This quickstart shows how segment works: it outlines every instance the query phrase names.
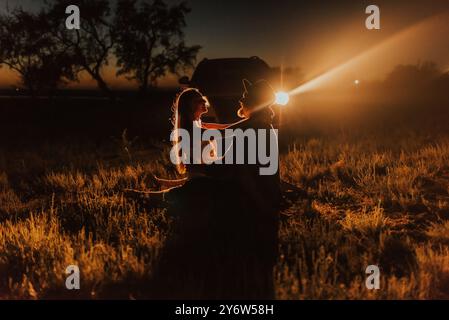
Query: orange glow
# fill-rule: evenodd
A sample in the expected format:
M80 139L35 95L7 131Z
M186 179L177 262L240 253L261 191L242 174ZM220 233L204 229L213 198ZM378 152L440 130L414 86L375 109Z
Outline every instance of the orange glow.
M441 23L443 17L449 19L449 15L446 13L433 16L400 31L385 40L379 44L374 46L339 65L295 88L289 92L290 96L301 94L321 87L333 80L337 80L341 77L343 72L347 72L361 69L368 70L378 69L380 65L381 67L391 62L391 54L403 51L397 50L398 46L402 48L407 45L421 46L420 42L415 41L417 36L424 37L430 33L443 26ZM444 25L446 29L449 26Z

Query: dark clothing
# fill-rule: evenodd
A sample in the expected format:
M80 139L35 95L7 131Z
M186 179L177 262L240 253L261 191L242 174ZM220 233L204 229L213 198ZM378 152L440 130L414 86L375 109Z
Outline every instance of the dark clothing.
M277 172L273 175L261 175L260 168L264 167L257 157L256 164L226 165L222 166L222 171L221 175L230 181L234 188L244 194L240 195L246 205L240 205L234 210L239 222L244 228L241 242L245 242L247 262L254 263L255 270L253 270L255 277L252 282L257 297L264 299L274 298L273 277L273 269L277 260L278 252L279 210L281 196L280 187L279 164ZM231 128L236 129L240 128L244 131L248 129L265 130L265 141L258 141L263 137L256 134L256 145L265 144L265 151L270 150L270 135L269 131L273 128L271 124L271 110L265 109L253 114L250 119ZM245 145L245 162L249 157L249 148ZM279 156L277 153L274 161L278 161ZM275 149L278 154L277 140Z
M164 290L157 297L183 299L274 299L273 269L278 255L278 233L279 223L278 214L280 198L279 170L274 176L261 176L259 170L262 165L258 162L254 164L230 165L212 165L204 167L206 175L193 178L182 187L171 191L167 197L170 215L178 218L176 237L170 240L162 257L158 272L155 276L157 281L163 281L157 286ZM271 129L271 118L264 112L259 112L238 126L241 130L252 129ZM266 140L259 143L266 143L269 151L269 135L267 131ZM246 146L245 153L249 152Z
M226 168L229 173L225 176L231 175L232 179L236 179L243 188L248 194L254 202L254 204L258 209L263 210L268 208L277 210L280 202L280 186L279 163L278 164L278 169L274 175L261 175L260 169L266 166L261 164L257 157L255 164L234 165ZM259 141L260 137L256 134L256 140L257 150L259 150L259 145L264 143L266 152L270 151L270 132L273 128L271 121L271 113L266 109L264 109L252 115L250 119L230 128L231 129L241 129L244 131L248 129L261 130L265 130L265 141ZM248 148L246 145L245 150L245 160L249 159ZM279 158L277 142L275 147L276 153L277 162ZM234 148L234 156L235 154L235 146Z
M170 215L177 218L174 235L168 242L162 255L158 270L155 276L156 286L160 289L157 293L157 298L181 299L243 299L258 298L251 292L259 289L248 282L249 276L255 276L248 271L248 253L251 249L245 237L249 227L244 223L239 215L250 209L244 198L244 193L237 190L238 187L227 180L219 180L206 177L197 177L187 182L182 188L171 191L167 198L170 204L169 209Z

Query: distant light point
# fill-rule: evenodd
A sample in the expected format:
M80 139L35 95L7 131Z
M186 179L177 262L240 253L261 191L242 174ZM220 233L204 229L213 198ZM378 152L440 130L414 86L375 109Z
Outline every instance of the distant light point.
M360 83L360 82L357 78L355 81L354 79L354 84L357 85L361 84Z

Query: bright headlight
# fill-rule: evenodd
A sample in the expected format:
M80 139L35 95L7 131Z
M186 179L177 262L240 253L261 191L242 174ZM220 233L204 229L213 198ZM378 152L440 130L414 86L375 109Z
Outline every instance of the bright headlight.
M288 104L290 97L289 99L289 94L285 92L277 92L275 95L275 102L276 104L284 106Z

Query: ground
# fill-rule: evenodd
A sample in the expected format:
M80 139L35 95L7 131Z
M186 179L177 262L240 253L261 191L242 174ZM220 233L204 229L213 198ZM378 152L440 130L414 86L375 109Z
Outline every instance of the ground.
M408 130L378 134L356 134L342 130L337 134L298 135L295 143L290 143L281 156L281 174L284 180L296 186L301 191L293 196L286 192L280 232L281 251L274 274L276 297L281 299L411 299L449 298L449 138L442 135L429 136ZM176 176L168 158L168 146L158 142L134 144L126 136L100 145L77 141L61 144L39 144L26 148L5 147L0 154L0 298L145 298L157 296L157 288L152 286L151 277L171 230L173 220L164 209L149 209L137 202L124 196L123 190L127 188L149 190L156 188L152 175L168 178ZM74 264L80 266L82 283L80 291L65 290L66 267ZM368 290L365 285L366 269L370 264L380 267L380 290Z

